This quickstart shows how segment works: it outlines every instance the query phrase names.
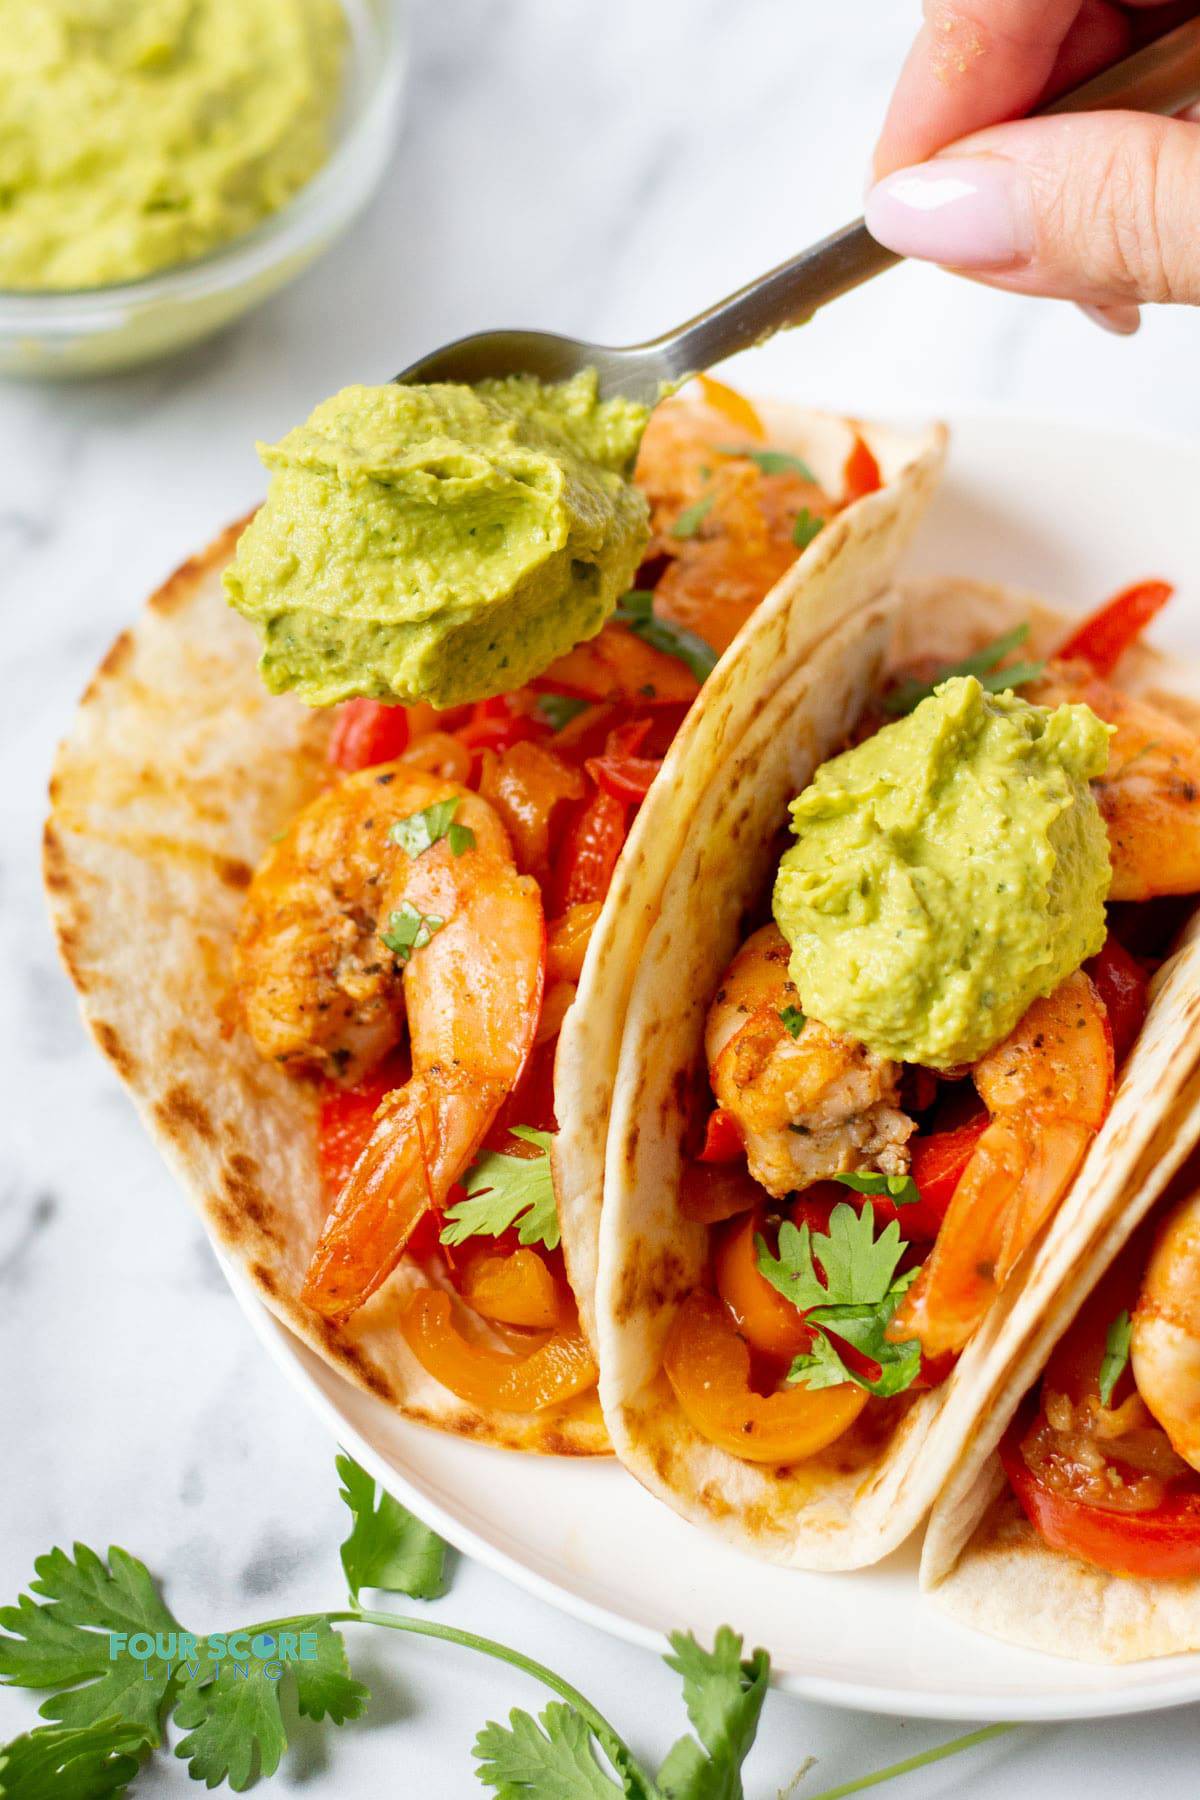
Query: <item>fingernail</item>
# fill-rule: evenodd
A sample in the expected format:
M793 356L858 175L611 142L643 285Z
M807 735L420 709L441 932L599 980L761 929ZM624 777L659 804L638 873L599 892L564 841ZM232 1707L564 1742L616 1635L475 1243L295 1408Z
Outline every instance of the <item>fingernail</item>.
M1139 330L1141 321L1140 309L1137 305L1119 304L1105 306L1079 303L1079 310L1089 319L1106 331L1116 335L1125 336L1133 335Z
M960 268L1008 268L1027 262L1034 250L1033 211L1028 176L1019 165L999 157L945 158L888 175L869 193L864 211L868 229L879 242L898 253Z

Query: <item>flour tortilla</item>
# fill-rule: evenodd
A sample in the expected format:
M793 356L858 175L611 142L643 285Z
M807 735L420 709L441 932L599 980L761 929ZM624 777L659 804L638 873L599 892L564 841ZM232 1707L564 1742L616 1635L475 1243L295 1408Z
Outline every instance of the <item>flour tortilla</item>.
M1010 1322L1012 1349L1009 1376L991 1411L966 1443L930 1519L921 1565L921 1584L956 1621L1004 1640L1076 1660L1111 1664L1200 1650L1200 1578L1157 1580L1117 1576L1090 1566L1048 1545L1028 1522L1009 1486L995 1449L1027 1391L1035 1384L1057 1339L1138 1224L1159 1200L1165 1208L1200 1189L1200 1062L1193 1045L1191 1066L1168 1115L1140 1158L1135 1177L1113 1211L1046 1245L1030 1272L1028 1302Z
M703 1279L709 1230L683 1219L676 1204L683 1138L706 1087L702 1042L706 1012L723 970L761 908L772 877L788 800L840 746L889 668L926 656L952 661L1026 620L1033 654L1050 652L1064 637L1070 621L1026 594L969 582L924 583L852 609L780 687L708 784L662 897L631 994L609 1128L596 1305L602 1403L615 1451L641 1482L684 1516L766 1559L805 1568L840 1569L871 1564L899 1545L924 1517L963 1450L1006 1393L1015 1337L1043 1298L1028 1278L1035 1261L1028 1255L941 1388L897 1402L870 1402L854 1428L822 1455L785 1469L748 1465L707 1442L688 1424L661 1372L662 1349L680 1303ZM1123 1072L1111 1112L1041 1245L1068 1265L1081 1233L1113 1214L1200 1055L1200 948L1189 943L1165 972L1143 1033ZM1152 691L1176 673L1148 651L1138 651L1118 673L1123 686Z
M297 1299L327 1206L316 1155L316 1092L264 1062L238 1024L230 995L232 948L246 888L266 847L324 781L330 718L288 697L270 697L258 679L256 635L225 603L220 580L241 532L238 524L172 577L110 650L89 687L56 762L45 841L45 879L61 951L94 1038L122 1079L218 1248L239 1266L269 1309L340 1372L414 1420L490 1444L568 1456L606 1453L609 1446L594 1394L539 1415L483 1412L459 1400L426 1374L408 1349L397 1321L408 1293L440 1276L406 1258L373 1298L343 1326L321 1320ZM705 693L706 721L690 720L661 789L643 807L643 820L665 822L677 805L691 809L709 771L692 763L718 756L753 711L752 679L773 686L775 666L804 653L812 631L804 603L808 585L837 594L851 576L867 587L882 581L928 494L941 453L941 432L914 439L864 428L889 483L829 527L760 609L762 624L724 658ZM652 908L665 875L642 826L635 832L584 978L582 1008L595 1004L609 1038L624 977L608 924L614 909ZM847 423L788 413L783 438L804 452L835 490L852 429ZM595 1065L576 1072L569 1063L560 1085L559 1114L572 1123L577 1099L606 1108L608 1090ZM578 1139L568 1131L567 1168L579 1164ZM575 1279L588 1258L572 1256Z
M635 821L619 862L603 915L592 935L575 1002L561 1031L556 1061L559 1130L552 1157L567 1266L586 1333L596 1348L594 1305L604 1174L604 1148L625 1015L637 965L657 913L661 893L715 770L761 713L781 684L841 619L882 594L933 493L944 459L947 433L938 425L916 433L756 401L770 444L800 454L829 494L840 492L844 462L859 432L877 460L884 486L846 508L827 524L751 616L704 685Z

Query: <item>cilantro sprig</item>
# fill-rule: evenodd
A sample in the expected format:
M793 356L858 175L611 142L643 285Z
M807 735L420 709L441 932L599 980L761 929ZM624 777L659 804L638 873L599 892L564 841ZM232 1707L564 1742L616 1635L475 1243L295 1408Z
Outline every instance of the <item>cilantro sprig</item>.
M756 1237L757 1267L767 1281L803 1313L814 1334L812 1347L794 1358L786 1379L816 1389L851 1381L877 1396L890 1397L907 1389L920 1371L921 1349L916 1339L895 1344L885 1335L901 1299L917 1275L915 1268L897 1276L896 1269L907 1247L894 1220L875 1238L872 1209L859 1211L847 1202L833 1207L826 1233L812 1233L807 1221L799 1227L785 1219L779 1230L778 1255L773 1257L763 1237ZM848 1345L879 1367L879 1376L870 1377L846 1363L841 1348Z
M1104 1407L1109 1407L1114 1390L1130 1359L1131 1341L1131 1316L1128 1310L1121 1310L1111 1322L1106 1333L1105 1346L1099 1373L1099 1396Z
M826 521L818 515L814 515L808 508L802 508L795 519L792 530L792 542L802 550L806 549L824 527Z
M336 1461L352 1526L340 1552L350 1592L349 1605L245 1627L247 1633L283 1646L288 1632L315 1634L317 1655L286 1665L296 1708L305 1716L339 1725L363 1712L370 1694L350 1673L340 1626L367 1625L455 1644L502 1662L542 1684L557 1697L536 1718L520 1708L482 1728L473 1746L478 1780L507 1800L744 1800L742 1768L753 1747L769 1681L770 1659L762 1649L743 1657L743 1639L726 1625L708 1650L690 1633L672 1633L665 1663L679 1677L691 1731L680 1735L652 1777L614 1726L562 1675L513 1648L435 1619L360 1605L364 1586L417 1599L437 1598L445 1589L445 1546L437 1535L378 1487L371 1475L343 1453ZM163 1665L161 1681L141 1679L152 1663L124 1658L137 1679L104 1680L100 1672L121 1668L122 1658L109 1656L109 1632L180 1630L145 1565L124 1551L111 1550L107 1560L77 1544L72 1558L59 1549L38 1560L31 1594L0 1613L0 1680L51 1691L41 1713L57 1722L27 1731L0 1748L0 1800L106 1800L129 1789L171 1722L188 1732L176 1749L194 1780L238 1790L277 1771L288 1744L279 1688L259 1671L232 1680L217 1672L216 1634L198 1641L188 1666ZM998 1724L953 1740L863 1779L811 1798L829 1800L925 1766L1011 1728Z
M463 1178L468 1198L447 1208L441 1242L455 1246L476 1235L499 1236L515 1225L521 1245L541 1244L552 1250L560 1243L560 1229L549 1156L552 1134L523 1126L513 1126L511 1134L539 1148L537 1157L519 1157L492 1150L483 1154Z
M686 628L655 616L653 591L634 589L627 592L618 603L614 615L616 620L627 625L634 634L653 647L684 662L698 682L702 684L715 666L718 659L716 651L700 637Z
M793 453L776 449L761 448L750 445L722 445L716 447L721 455L752 461L762 473L769 475L791 473L812 484L817 485L817 478L811 467L804 459Z
M790 1036L794 1039L798 1038L806 1022L806 1016L801 1009L790 1004L779 1010L778 1017Z
M710 493L700 497L697 501L682 509L670 529L671 536L680 540L686 540L696 536L702 523L711 510L715 502L716 494Z
M942 667L928 683L909 678L899 683L883 700L884 710L895 717L908 714L922 701L932 695L936 687L953 677L974 675L988 692L998 693L1024 685L1040 678L1046 669L1044 661L1023 661L1002 669L998 665L1028 638L1030 627L1026 621L959 661Z
M548 693L537 696L536 711L542 719L556 734L561 731L590 704L587 700L556 693Z

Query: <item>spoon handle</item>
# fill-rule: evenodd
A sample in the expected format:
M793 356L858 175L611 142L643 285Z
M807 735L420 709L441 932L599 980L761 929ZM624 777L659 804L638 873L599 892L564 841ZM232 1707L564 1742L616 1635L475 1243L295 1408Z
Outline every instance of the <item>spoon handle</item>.
M644 346L677 377L704 370L729 356L760 343L781 329L806 322L819 308L902 260L875 242L860 219L815 244L672 331ZM1173 114L1200 100L1200 18L1191 19L1037 112L1041 114L1114 109Z

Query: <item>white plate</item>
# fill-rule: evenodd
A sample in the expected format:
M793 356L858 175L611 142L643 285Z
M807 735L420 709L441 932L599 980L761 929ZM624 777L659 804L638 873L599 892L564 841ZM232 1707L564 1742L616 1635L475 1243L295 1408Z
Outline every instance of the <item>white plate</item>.
M406 1423L376 1399L351 1387L279 1325L229 1266L224 1267L235 1293L264 1346L335 1437L394 1494L460 1548L553 1604L630 1640L661 1651L667 1630L689 1627L706 1639L725 1621L770 1650L779 1685L810 1699L874 1711L942 1718L1056 1720L1143 1711L1200 1700L1200 1655L1107 1670L1013 1649L955 1627L917 1595L914 1544L874 1569L847 1575L811 1575L756 1563L682 1522L613 1464L528 1458L468 1444ZM907 566L917 573L963 573L1019 583L1082 611L1133 579L1159 573L1178 582L1180 593L1158 637L1172 647L1200 655L1200 448L1059 424L992 418L955 427L949 474Z

